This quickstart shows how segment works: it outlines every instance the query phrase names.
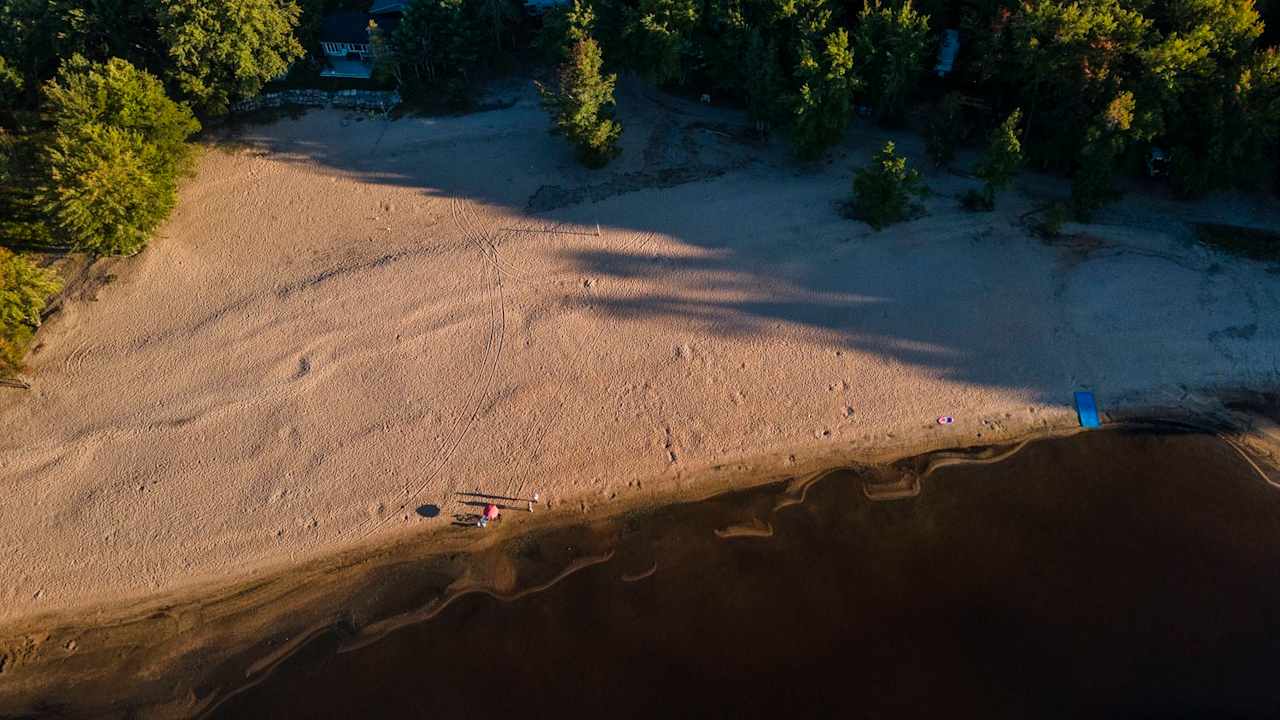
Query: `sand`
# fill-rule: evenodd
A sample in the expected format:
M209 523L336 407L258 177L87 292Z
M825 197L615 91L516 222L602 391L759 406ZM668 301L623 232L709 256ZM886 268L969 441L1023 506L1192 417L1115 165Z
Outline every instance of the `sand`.
M243 576L346 548L445 527L474 510L464 492L543 498L537 512L581 513L693 491L729 469L760 476L835 458L886 458L931 448L986 443L1073 424L1071 391L1092 388L1104 408L1189 405L1222 388L1274 388L1280 378L1280 290L1274 266L1226 256L1195 243L1186 222L1204 220L1280 228L1280 212L1266 201L1233 196L1184 205L1154 194L1135 194L1053 244L1031 237L1020 218L1041 200L1066 193L1058 179L1028 176L989 214L965 213L955 200L974 180L929 170L928 216L878 233L839 214L852 173L889 135L860 125L826 164L800 166L789 158L783 138L766 145L741 142L738 114L627 89L621 99L625 154L603 172L580 169L527 88L512 88L514 107L466 116L392 121L327 110L245 130L236 145L207 150L159 238L141 255L105 266L116 278L90 296L72 297L40 333L28 391L0 391L0 622L168 592L196 582ZM901 134L898 146L921 161L922 141Z

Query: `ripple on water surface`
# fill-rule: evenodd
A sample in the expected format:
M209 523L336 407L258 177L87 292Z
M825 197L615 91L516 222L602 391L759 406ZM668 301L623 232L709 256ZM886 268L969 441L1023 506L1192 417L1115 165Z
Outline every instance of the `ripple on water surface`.
M226 698L214 711L219 717L416 717L508 713L610 717L824 715L916 717L1175 716L1272 716L1280 710L1273 674L1280 627L1280 497L1232 447L1210 435L1111 431L1034 442L996 463L917 462L908 482L837 470L810 484L777 485L666 508L609 524L547 532L518 546L516 558L539 558L608 537L608 554L582 552L578 564L537 592L455 592L370 634L323 634L278 666L263 682Z

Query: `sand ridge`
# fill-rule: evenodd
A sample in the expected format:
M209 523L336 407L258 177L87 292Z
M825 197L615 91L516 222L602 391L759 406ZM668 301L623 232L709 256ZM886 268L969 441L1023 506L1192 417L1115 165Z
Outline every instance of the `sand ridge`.
M839 215L853 166L864 161L886 134L861 126L825 165L797 166L782 145L738 142L734 113L623 92L624 156L603 172L579 168L527 89L508 109L459 117L382 120L326 110L247 130L238 149L206 151L161 237L143 254L112 266L119 278L97 291L97 301L71 301L40 333L32 391L0 393L0 600L0 620L144 595L449 523L473 510L456 493L541 494L551 511L584 511L615 500L683 491L717 469L750 460L772 473L822 453L866 457L1001 439L1071 423L1070 391L1094 388L1105 408L1146 401L1174 404L1216 387L1273 387L1280 376L1280 294L1269 266L1218 254L1191 242L1184 221L1206 219L1280 227L1275 208L1236 197L1191 205L1135 195L1055 245L1032 238L1017 219L1062 183L1031 176L991 214L965 214L954 200L973 181L930 171L929 216L878 234ZM895 137L913 160L923 156L918 138ZM433 519L415 512L428 503L444 510Z

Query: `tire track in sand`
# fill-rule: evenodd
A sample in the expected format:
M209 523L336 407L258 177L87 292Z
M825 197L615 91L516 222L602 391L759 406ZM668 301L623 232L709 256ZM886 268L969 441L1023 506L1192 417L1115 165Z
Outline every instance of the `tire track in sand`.
M484 345L485 358L482 372L475 376L463 406L470 410L456 418L450 431L451 439L446 441L429 471L413 487L406 483L402 492L403 501L396 513L370 517L352 529L362 537L368 536L409 506L414 499L421 495L449 462L461 444L469 435L482 410L492 399L498 368L504 349L506 325L506 306L501 274L497 266L490 261L464 202L454 198L450 205L452 218L465 240L477 247L485 261L482 265L484 271L488 309L488 327Z

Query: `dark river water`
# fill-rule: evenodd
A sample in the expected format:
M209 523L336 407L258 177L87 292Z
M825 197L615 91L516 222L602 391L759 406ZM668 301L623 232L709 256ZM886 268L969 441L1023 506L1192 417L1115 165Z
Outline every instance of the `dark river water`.
M809 486L803 503L795 487L770 486L627 517L609 559L581 569L545 590L507 601L483 594L464 595L427 621L408 625L368 645L342 653L337 633L319 636L255 686L220 703L214 716L232 718L476 717L519 714L534 717L798 716L1039 718L1044 717L1280 717L1280 491L1266 483L1230 446L1210 435L1111 431L1034 442L1002 462L946 466L924 476L920 495L888 501L868 500L860 473L838 470ZM524 541L518 553L530 559L573 550L587 530L569 528Z

